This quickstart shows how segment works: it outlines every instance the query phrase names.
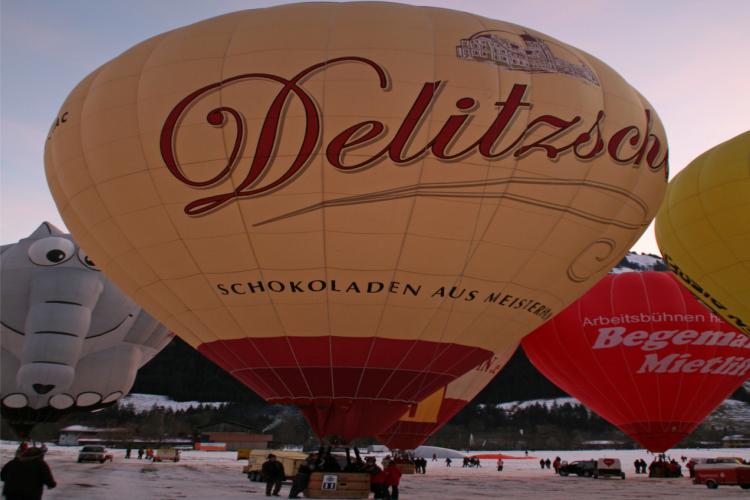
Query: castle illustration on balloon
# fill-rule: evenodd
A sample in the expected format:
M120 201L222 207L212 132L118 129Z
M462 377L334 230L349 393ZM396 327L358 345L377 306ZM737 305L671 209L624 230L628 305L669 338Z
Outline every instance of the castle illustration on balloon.
M458 58L492 63L513 70L547 73L559 73L576 77L596 86L600 85L598 78L592 69L583 62L577 64L556 56L544 40L526 33L521 34L519 38L523 41L524 46L501 36L494 32L483 31L461 40L456 49Z

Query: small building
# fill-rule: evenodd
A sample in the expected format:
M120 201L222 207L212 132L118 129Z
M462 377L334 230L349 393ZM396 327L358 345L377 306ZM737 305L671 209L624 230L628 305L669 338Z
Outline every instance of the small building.
M212 442L195 442L193 446L193 450L208 451L227 451L226 443Z
M133 435L132 430L125 428L98 428L81 425L71 425L60 430L58 445L65 446L100 445L112 448L125 448L129 446L135 448L143 448L147 447L156 448L164 446L187 448L192 448L193 440L187 437L172 436L142 437Z
M722 439L722 447L727 448L745 448L750 447L750 436L740 434L735 435L724 436Z
M259 434L248 432L249 429L243 425L230 422L221 422L202 427L195 445L195 449L207 450L207 447L215 448L208 443L216 444L218 443L223 444L226 451L236 451L240 449L265 449L269 448L269 444L272 440L274 436L267 434Z
M241 432L209 432L201 434L200 443L224 443L226 451L235 451L242 448L253 449L267 449L272 438L272 435L257 434L253 434ZM206 449L202 447L195 449Z
M101 444L119 440L124 436L128 434L129 430L125 428L98 428L79 425L70 425L60 430L58 440L58 444L62 446L77 446L87 444Z

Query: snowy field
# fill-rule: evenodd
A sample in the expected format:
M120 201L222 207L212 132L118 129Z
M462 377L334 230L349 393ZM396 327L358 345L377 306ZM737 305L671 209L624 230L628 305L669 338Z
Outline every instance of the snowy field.
M443 462L428 462L427 474L404 476L401 485L401 498L417 500L483 498L539 498L547 500L566 498L602 499L671 498L748 498L747 492L737 487L723 486L716 490L709 490L704 486L693 485L688 478L664 479L649 479L642 475L635 476L632 463L637 457L651 462L651 456L644 451L632 450L597 450L593 451L539 451L531 453L535 460L505 460L504 472L496 472L493 460L484 460L480 469L464 469L455 460L452 468L446 468ZM124 450L114 450L114 464L80 464L76 462L78 448L49 445L48 460L59 486L44 493L44 499L89 499L110 500L139 498L178 499L217 499L224 500L265 498L263 483L250 483L240 471L244 463L236 461L234 452L184 451L180 463L152 463L135 459L124 460ZM622 460L627 479L596 479L557 476L550 470L539 470L538 458L554 459L556 455L568 461L601 457L616 457ZM686 450L671 450L670 455L678 459L683 455L690 457L736 456L750 459L750 449ZM10 459L18 443L0 442L0 453L3 463ZM289 486L287 482L282 489L282 496L288 496ZM517 452L502 452L511 455L523 455Z
M135 413L141 413L155 409L169 409L173 411L180 411L200 407L219 408L228 403L222 402L174 401L167 396L150 394L131 393L120 399L117 404L119 408L132 407Z

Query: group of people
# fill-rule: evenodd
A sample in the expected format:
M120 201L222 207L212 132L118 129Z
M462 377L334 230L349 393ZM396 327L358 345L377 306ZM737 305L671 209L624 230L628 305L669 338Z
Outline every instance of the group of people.
M413 460L414 465L416 474L426 474L427 459L426 459L422 457L415 457Z
M634 462L635 473L638 474L646 474L647 472L647 464L645 460L641 459L636 459Z
M655 458L648 467L649 477L682 477L682 467L675 459L666 457L666 456L662 454Z
M145 453L145 455L147 460L154 460L154 452L152 448L146 448L140 447L137 452L137 457L139 460L143 459ZM129 444L126 449L125 455L125 459L130 459L131 457L132 448Z
M475 457L464 457L463 459L463 463L462 467L467 468L465 467L474 468L481 468L481 464L479 459Z
M3 497L7 500L36 500L42 498L44 486L50 489L55 488L57 484L48 465L44 460L44 456L47 450L44 445L30 447L26 442L22 442L11 460L4 465L0 471L0 478L3 482Z
M358 449L354 448L354 458L351 457L350 449L346 448L346 464L342 467L332 453L330 447L326 450L322 446L317 453L313 453L308 456L304 463L300 465L294 478L288 498L297 498L308 486L313 472L334 473L338 472L367 473L370 477L370 490L378 500L397 500L399 496L399 489L400 479L402 474L398 466L398 458L393 459L387 455L382 461L382 467L378 465L375 457L369 456L363 460ZM266 484L266 496L280 496L281 485L285 477L283 465L274 454L269 454L261 467L261 474ZM420 458L423 472L426 465L426 460Z
M304 491L309 483L310 477L313 472L363 472L366 464L360 456L359 450L355 448L355 459L352 460L349 449L346 449L346 464L343 469L331 452L332 448L329 446L326 450L322 445L317 453L311 453L303 464L300 465L294 478L292 486L289 494L289 498L298 498L298 495ZM267 482L266 495L270 496L270 491L266 474L263 470L261 472ZM278 489L280 489L280 481L277 488L274 482L274 495L278 496ZM269 461L276 458L274 455L268 455ZM282 480L283 478L283 466L281 466Z
M371 490L376 500L397 500L399 496L399 489L400 479L402 474L396 462L392 460L387 455L382 462L383 468L378 466L375 457L367 457L365 472L369 472L371 476Z
M546 459L540 459L539 462L541 469L550 469L552 464L552 461L548 458Z

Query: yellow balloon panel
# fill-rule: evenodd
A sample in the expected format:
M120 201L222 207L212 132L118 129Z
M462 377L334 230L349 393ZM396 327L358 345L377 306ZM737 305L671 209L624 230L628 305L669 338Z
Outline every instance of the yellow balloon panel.
M458 411L476 397L492 380L507 363L516 350L516 346L501 354L496 355L432 394L413 407L400 418L399 422L409 422L430 423L442 425Z
M736 327L750 335L750 132L746 132L707 151L693 161L670 182L664 202L656 218L656 235L659 246L669 267L699 299Z
M392 449L415 449L447 423L485 388L506 364L515 352L517 346L513 346L508 351L494 356L453 381L446 386L439 389L409 409L396 423L378 435L378 439Z

